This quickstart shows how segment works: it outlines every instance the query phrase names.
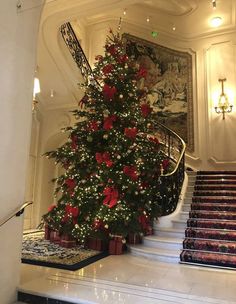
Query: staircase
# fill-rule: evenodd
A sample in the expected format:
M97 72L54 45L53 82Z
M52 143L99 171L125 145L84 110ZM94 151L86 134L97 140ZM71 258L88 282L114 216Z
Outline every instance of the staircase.
M179 263L179 254L182 247L184 236L184 232L186 227L186 223L189 213L195 183L196 173L191 171L187 171L188 179L188 184L184 198L181 210L171 221L171 227L166 228L159 225L158 222L154 224L154 235L144 237L142 244L138 245L129 245L129 250L131 254L163 262L168 262Z
M187 227L185 231L185 238L183 244L183 250L180 255L181 263L189 264L208 265L223 268L236 268L236 171L201 171L197 173L191 205L191 209L187 223Z

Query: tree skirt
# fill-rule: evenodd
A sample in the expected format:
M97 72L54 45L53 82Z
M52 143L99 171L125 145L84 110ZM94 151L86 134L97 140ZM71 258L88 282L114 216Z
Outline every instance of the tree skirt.
M89 249L85 249L78 245L73 248L64 248L47 240L44 239L44 232L33 232L35 233L24 234L23 238L22 253L22 263L51 267L70 270L76 270L84 267L98 260L107 256L107 252L102 252Z

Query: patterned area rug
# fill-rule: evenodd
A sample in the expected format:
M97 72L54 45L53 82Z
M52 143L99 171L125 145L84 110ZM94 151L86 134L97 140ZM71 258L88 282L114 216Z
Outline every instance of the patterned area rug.
M64 248L47 240L44 239L44 232L33 232L35 233L24 234L23 238L22 255L22 263L51 267L70 270L76 270L84 267L108 255L106 252L102 252L89 249L85 249L78 245L73 248Z

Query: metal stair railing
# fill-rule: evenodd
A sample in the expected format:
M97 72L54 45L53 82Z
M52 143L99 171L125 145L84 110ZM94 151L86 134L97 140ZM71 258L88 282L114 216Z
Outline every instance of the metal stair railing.
M26 202L18 207L12 212L11 213L11 214L1 221L0 222L0 227L1 227L14 217L16 216L17 217L23 214L26 207L34 203L31 201L26 201Z
M154 128L155 132L155 135L161 143L162 147L161 149L165 156L170 160L171 164L171 169L168 173L162 172L159 183L160 183L160 195L161 215L167 215L173 212L176 208L178 202L184 179L185 165L185 155L186 145L182 138L176 133L162 124L155 122Z

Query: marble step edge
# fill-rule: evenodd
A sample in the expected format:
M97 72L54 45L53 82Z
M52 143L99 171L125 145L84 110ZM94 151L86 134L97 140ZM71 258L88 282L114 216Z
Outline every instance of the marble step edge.
M149 286L144 286L136 284L131 284L111 281L107 281L99 279L95 281L93 280L87 281L90 288L96 288L100 289L100 287L104 288L109 292L115 292L123 294L130 294L130 298L128 297L126 303L132 303L132 299L135 301L132 297L132 294L136 296L143 297L143 299L148 298L148 296L152 295L152 298L156 299L156 303L163 303L162 301L173 303L178 304L176 303L186 304L190 303L197 304L201 303L210 304L231 304L231 302L218 299L198 296L196 295L186 294L182 292L175 291L153 287L152 286L151 290ZM56 277L57 278L50 277L50 279L58 285L59 284L63 287L65 279ZM74 297L75 303L92 303L85 300L84 301ZM76 280L68 279L68 284L75 283ZM147 300L143 302L148 303ZM26 292L27 291L21 291Z
M151 254L158 256L164 256L176 258L179 258L179 255L182 249L174 249L176 250L170 249L166 250L166 249L150 247L141 245L129 245L128 247L131 252L134 250L140 252L140 253Z
M146 236L144 237L144 241L147 240L147 241L158 242L168 243L181 244L183 242L183 238L166 237L162 237L157 235L154 235L150 236Z

